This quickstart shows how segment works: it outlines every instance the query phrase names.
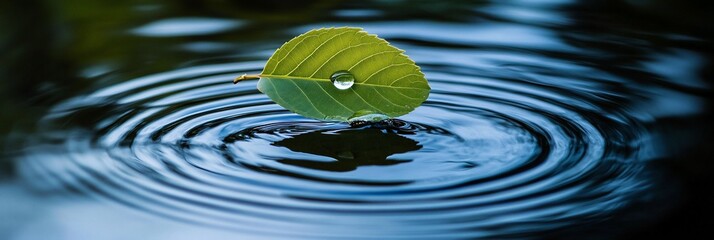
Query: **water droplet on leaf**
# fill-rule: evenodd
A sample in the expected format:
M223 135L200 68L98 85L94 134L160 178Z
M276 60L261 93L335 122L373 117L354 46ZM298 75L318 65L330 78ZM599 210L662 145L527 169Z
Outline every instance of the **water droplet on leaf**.
M348 71L344 70L340 70L332 74L330 78L333 84L337 89L344 90L348 89L353 86L355 80L353 74Z

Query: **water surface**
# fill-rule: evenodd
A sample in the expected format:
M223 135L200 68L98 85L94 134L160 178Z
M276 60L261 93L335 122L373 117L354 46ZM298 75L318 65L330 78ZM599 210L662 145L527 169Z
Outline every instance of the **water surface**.
M682 152L708 140L702 121L708 112L709 83L705 79L710 62L706 32L685 20L675 21L656 12L659 3L608 5L557 1L467 2L416 4L404 2L315 2L275 9L258 4L192 3L123 4L84 9L74 8L86 2L77 0L50 11L66 29L39 22L36 31L65 31L55 41L69 47L57 61L68 64L66 71L48 76L39 101L46 104L37 114L10 109L31 120L8 137L9 178L1 184L0 213L0 235L15 239L42 239L50 234L58 239L184 239L207 238L285 239L519 239L625 238L642 236L682 206L683 179L662 166L686 157L696 163L699 155ZM231 79L242 73L258 73L275 49L294 36L316 27L359 26L403 49L422 68L433 90L424 105L389 124L356 126L308 119L287 111L256 90L256 80L233 85ZM649 28L603 9L621 9L625 14L643 14L679 27ZM106 17L92 11L111 8Z

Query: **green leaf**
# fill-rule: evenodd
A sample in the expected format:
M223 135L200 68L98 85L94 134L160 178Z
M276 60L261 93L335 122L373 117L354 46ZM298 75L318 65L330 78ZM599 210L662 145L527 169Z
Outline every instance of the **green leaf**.
M323 28L309 31L288 41L276 51L266 64L258 82L258 89L283 107L304 116L316 119L346 121L352 118L368 115L395 117L409 113L424 102L429 94L430 88L420 68L410 58L403 54L404 51L393 46L384 40L359 28L347 27ZM354 85L342 91L330 80L334 73L348 71L354 78Z

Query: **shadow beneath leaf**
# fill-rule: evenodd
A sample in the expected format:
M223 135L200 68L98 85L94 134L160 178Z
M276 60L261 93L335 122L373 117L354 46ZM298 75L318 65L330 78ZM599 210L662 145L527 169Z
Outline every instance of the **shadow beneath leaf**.
M335 159L337 161L317 161L293 159L281 159L277 162L289 165L318 170L337 172L345 172L352 171L362 166L387 166L413 161L400 159L388 159L392 154L404 153L421 149L422 147L418 142L391 132L384 132L380 129L368 128L366 129L350 129L335 131L315 131L302 134L272 143L275 146L285 147L295 152L299 152L319 155Z

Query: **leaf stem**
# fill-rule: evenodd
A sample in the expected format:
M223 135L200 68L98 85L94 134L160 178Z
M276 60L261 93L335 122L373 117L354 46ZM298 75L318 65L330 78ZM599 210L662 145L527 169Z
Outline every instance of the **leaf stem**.
M236 84L241 81L246 80L258 79L261 77L260 74L251 74L249 75L247 74L243 74L237 77L233 80L233 83Z

